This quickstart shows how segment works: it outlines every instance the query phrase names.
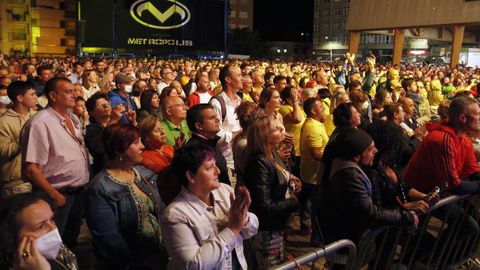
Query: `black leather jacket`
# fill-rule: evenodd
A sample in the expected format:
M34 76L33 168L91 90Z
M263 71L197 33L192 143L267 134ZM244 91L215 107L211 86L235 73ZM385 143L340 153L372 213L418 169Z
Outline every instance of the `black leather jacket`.
M328 243L341 239L350 239L355 242L359 241L362 235L370 229L381 226L390 225L410 225L414 223L414 218L413 214L407 211L399 210L388 210L378 208L372 201L372 193L370 181L366 179L358 167L347 167L334 171L332 167L332 173L328 182L322 182L320 204L318 213L322 231Z
M299 203L294 199L285 199L285 195L288 187L287 181L284 177L280 176L273 162L267 158L264 154L258 153L249 156L246 163L245 176L245 184L251 194L252 202L250 207L250 211L256 214L259 220L259 230L268 231L281 231L285 230L288 220L293 212L297 209ZM280 164L284 167L283 163L279 160ZM276 160L279 159L276 155Z

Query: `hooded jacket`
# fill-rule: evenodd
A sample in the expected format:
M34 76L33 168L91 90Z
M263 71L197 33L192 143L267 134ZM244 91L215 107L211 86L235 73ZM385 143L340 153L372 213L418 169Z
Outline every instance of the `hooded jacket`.
M404 180L417 189L423 192L430 192L435 186L439 186L443 190L450 190L455 188L462 182L462 178L467 177L476 172L480 172L480 168L475 157L472 143L469 137L464 134L458 137L453 129L446 121L440 124L428 124L427 127L429 134L425 137L413 156L404 172Z
M20 133L21 129L28 119L36 113L34 110L24 115L17 114L13 109L8 109L0 118L0 159L1 179L0 186L4 186L6 187L24 183L21 176L21 151L19 143Z

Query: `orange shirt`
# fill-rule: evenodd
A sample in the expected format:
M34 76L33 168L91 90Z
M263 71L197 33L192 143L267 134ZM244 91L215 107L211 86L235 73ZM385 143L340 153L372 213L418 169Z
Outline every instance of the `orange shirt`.
M142 164L147 168L158 174L157 182L157 186L161 197L165 204L169 204L175 197L179 193L181 186L179 182L177 181L173 172L171 169L171 161L173 157L174 151L174 147L167 145L163 145L160 149L160 151L154 150L145 150L142 155L143 159Z

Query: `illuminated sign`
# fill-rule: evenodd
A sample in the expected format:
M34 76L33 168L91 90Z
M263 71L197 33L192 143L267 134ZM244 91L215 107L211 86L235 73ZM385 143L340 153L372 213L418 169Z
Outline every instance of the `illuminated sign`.
M225 47L226 28L228 24L225 22L228 18L225 14L228 9L228 0L222 0L100 0L82 0L81 9L81 17L85 27L85 40L80 47L111 48L115 51L125 53L171 54L194 53L201 51L223 51Z
M408 50L407 53L407 55L414 56L424 56L428 54L428 50Z
M130 8L130 14L135 21L141 24L150 28L159 29L172 29L181 27L186 24L190 21L190 12L188 8L183 4L177 1L173 0L163 0L163 2L169 2L172 3L166 10L162 12L155 4L155 2L162 2L161 0L152 1L144 0L139 0L132 4ZM152 16L145 15L147 13Z

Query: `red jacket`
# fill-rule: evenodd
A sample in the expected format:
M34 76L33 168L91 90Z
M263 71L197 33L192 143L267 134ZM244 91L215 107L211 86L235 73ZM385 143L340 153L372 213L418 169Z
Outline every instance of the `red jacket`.
M465 134L459 137L457 137L452 127L446 122L439 124L429 124L427 128L429 132L415 152L403 174L405 181L417 189L425 193L431 191L435 186L439 186L443 190L447 190L455 188L461 183L461 179L467 177L473 173L480 172L480 166L478 165L470 138Z
M189 104L190 108L191 107L200 103L200 99L199 92L196 90L188 96ZM212 96L216 95L210 90L207 90L207 94L208 93Z

